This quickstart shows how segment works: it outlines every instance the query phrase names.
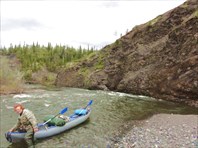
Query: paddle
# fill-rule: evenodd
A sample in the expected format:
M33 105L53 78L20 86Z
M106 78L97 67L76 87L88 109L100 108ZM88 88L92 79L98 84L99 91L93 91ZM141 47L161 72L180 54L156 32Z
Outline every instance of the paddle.
M78 114L80 115L86 108L92 104L93 100L90 100L86 107L81 110ZM84 110L83 111L83 109L84 109Z
M62 110L56 115L52 118L51 118L41 125L42 126L43 126L56 117L61 114L63 114L69 109L67 107Z
M90 101L84 109L85 109L92 104L93 100L90 100Z

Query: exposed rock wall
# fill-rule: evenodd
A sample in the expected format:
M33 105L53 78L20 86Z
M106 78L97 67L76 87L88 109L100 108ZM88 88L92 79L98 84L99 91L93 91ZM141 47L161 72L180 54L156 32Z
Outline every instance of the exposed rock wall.
M94 89L101 89L117 91L150 96L161 99L183 102L187 103L191 105L198 106L198 0L189 0L182 5L161 15L146 23L135 27L129 32L118 40L113 44L107 46L91 59L86 61L66 70L62 71L58 74L56 84L60 86L80 87ZM95 69L94 66L101 58L100 54L103 54L102 59L104 67L100 69ZM82 74L82 68L87 68L88 70L86 74Z

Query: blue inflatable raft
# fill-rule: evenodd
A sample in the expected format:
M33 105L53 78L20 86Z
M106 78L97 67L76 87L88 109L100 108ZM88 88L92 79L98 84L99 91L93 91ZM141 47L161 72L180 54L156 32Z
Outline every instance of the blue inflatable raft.
M68 117L69 120L67 121L65 125L61 126L51 126L47 124L43 125L45 123L40 123L38 124L39 130L34 135L34 139L41 139L53 136L61 133L78 125L86 121L89 117L91 113L91 108L86 108L91 105L92 101L92 99L87 106L83 109L79 109L75 110L74 114L73 114ZM9 132L5 133L6 140L12 143L20 141L24 139L26 132Z

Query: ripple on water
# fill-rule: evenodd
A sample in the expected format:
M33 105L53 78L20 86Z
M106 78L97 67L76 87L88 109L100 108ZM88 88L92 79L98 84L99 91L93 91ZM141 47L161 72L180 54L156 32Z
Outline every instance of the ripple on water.
M90 117L88 121L72 129L57 136L44 140L39 141L35 146L42 147L54 146L59 147L78 147L87 146L91 145L91 147L106 147L108 142L108 138L112 136L113 133L119 129L124 126L127 121L142 119L156 113L171 113L169 112L178 113L193 113L193 111L188 107L164 101L156 101L155 99L143 96L139 96L122 93L115 92L87 90L82 89L70 88L60 88L62 89L53 91L52 89L49 90L37 91L27 94L23 94L15 95L14 99L10 99L12 95L3 97L1 101L1 133L2 133L0 138L2 147L6 147L10 144L6 140L3 134L14 125L17 119L17 115L13 112L12 107L14 103L18 102L22 102L25 106L27 108L33 111L39 122L43 120L45 115L55 115L60 112L63 108L68 107L68 111L64 115L68 116L73 113L75 109L85 107L90 100L93 100L92 108L92 112Z
M17 94L19 95L14 95L13 98L30 98L31 96L32 95L22 94Z

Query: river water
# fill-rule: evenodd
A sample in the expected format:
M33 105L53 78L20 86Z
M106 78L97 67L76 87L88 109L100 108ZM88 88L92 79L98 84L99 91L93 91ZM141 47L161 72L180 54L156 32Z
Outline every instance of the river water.
M15 112L13 112L13 105L16 103L21 103L28 109L33 111L38 121L38 122L42 122L45 115L55 115L59 113L63 108L68 107L68 111L64 114L68 116L73 113L76 108L85 107L90 100L93 100L92 106L92 112L90 118L84 123L79 126L72 129L56 136L43 140L36 141L35 148L50 147L97 147L101 148L110 146L110 140L118 130L122 128L127 122L134 120L139 120L147 118L153 115L158 113L189 114L198 114L197 110L194 108L170 102L162 101L158 101L152 98L121 93L116 92L102 91L71 88L48 89L33 85L32 90L30 92L23 94L1 96L1 115L0 146L1 148L12 147L23 147L23 145L19 143L18 145L12 145L5 140L4 133L8 130L15 124L17 120L17 116Z

